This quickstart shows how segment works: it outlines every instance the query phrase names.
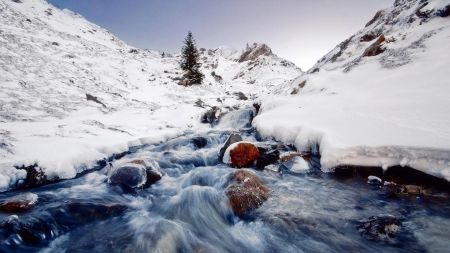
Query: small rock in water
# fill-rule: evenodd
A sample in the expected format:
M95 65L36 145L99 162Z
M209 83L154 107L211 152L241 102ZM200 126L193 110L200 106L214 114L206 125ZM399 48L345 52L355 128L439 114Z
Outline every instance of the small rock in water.
M240 135L236 133L232 133L228 138L224 145L220 150L219 153L219 160L222 161L226 150L231 144L242 141L243 140L241 136L242 135Z
M123 185L133 188L141 187L146 183L147 179L146 171L145 167L139 164L133 163L122 165L122 166L112 171L109 176L108 183L112 184Z
M189 142L193 144L197 149L204 148L207 144L207 139L203 137L196 137L189 140Z
M273 164L277 162L280 156L280 152L277 150L271 150L261 153L261 156L257 159L257 163L256 164L257 168L262 169L267 166L271 164Z
M374 176L370 176L368 177L368 181L367 183L371 185L377 186L381 186L382 184L382 180L378 177Z
M254 144L248 143L238 143L235 147L231 146L229 147L230 151L229 151L231 162L231 166L239 168L250 167L252 167L255 162L260 156L259 150L258 149Z
M144 186L146 188L160 180L162 178L162 174L159 172L157 168L153 168L156 167L160 168L158 167L160 166L152 166L148 165L145 161L139 159L129 162L131 163L143 165L146 169L146 172L147 180Z
M254 174L248 171L244 170L239 170L232 174L230 179L231 183L226 190L226 194L229 198L229 202L234 212L238 216L243 215L259 207L264 202L269 198L269 188L263 185L259 178Z
M15 196L11 198L3 200L0 201L0 211L11 212L21 212L26 211L34 207L38 199L38 197L36 194L28 193L27 194L23 194Z
M371 217L367 220L361 221L357 227L358 231L362 234L365 239L372 241L380 241L385 240L389 238L394 238L399 231L401 230L402 224L398 219L393 216L386 215L384 216L375 216Z

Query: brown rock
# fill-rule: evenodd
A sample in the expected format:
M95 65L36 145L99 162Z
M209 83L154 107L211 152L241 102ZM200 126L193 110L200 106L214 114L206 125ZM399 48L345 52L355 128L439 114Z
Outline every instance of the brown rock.
M384 43L386 40L384 36L385 35L381 35L376 42L372 44L369 48L367 48L363 54L363 57L367 57L374 56L378 55L384 52L385 49L383 47Z
M260 154L258 148L254 145L250 143L239 143L234 149L230 150L231 165L239 168L248 167L252 167L254 163L260 156Z
M18 195L8 199L0 201L0 211L9 212L21 212L26 211L34 207L37 200L37 195L29 193L25 194Z
M238 217L244 214L261 206L263 202L269 198L269 189L265 186L262 183L256 175L248 171L242 170L238 170L230 177L231 183L226 190L226 194L229 198L229 202L234 212Z

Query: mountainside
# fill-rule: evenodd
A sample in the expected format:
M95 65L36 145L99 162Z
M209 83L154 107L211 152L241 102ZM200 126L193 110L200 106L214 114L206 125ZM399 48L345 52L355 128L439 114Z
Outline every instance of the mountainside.
M179 66L180 54L163 56L162 52L140 49L129 46L104 29L89 22L80 15L68 10L61 10L43 0L5 0L0 2L0 130L0 191L12 188L25 178L28 172L12 167L17 166L38 164L49 178L72 178L78 173L93 167L96 161L116 153L127 151L132 146L163 141L194 127L207 128L207 124L200 124L200 117L211 106L238 107L251 102L241 100L234 94L241 91L248 96L253 97L299 75L303 72L293 64L265 51L261 53L250 48L252 57L240 61L242 53L225 46L210 50L201 50L201 70L205 75L205 84L186 87L178 85L183 73ZM194 107L195 103L200 97L206 107Z
M295 145L300 150L311 150L321 154L321 163L323 171L331 171L338 166L356 165L388 168L395 165L408 166L436 176L450 180L450 115L445 108L450 108L448 71L450 67L450 0L421 1L417 0L396 0L392 7L380 11L359 31L322 58L307 73L276 87L272 92L278 95L271 95L259 100L261 104L260 115L256 117L253 123L261 133Z

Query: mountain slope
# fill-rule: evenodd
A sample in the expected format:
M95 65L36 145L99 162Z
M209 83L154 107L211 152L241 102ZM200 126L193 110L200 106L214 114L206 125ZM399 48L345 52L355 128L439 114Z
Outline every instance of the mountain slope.
M423 1L409 0L397 0L392 7L381 11L361 30L326 55L311 69L291 82L287 82L275 88L272 95L262 98L261 114L254 119L254 124L262 134L295 144L299 150L314 150L322 155L321 162L324 171L332 171L336 166L349 165L380 166L386 169L394 165L409 166L433 175L450 180L450 115L445 108L450 108L448 72L450 68L450 18L448 13L450 1L446 0Z
M208 128L208 125L200 124L200 117L208 108L195 107L195 102L200 98L209 106L238 107L251 102L239 100L233 93L239 91L253 96L302 73L295 65L273 55L261 55L251 60L238 63L241 53L223 46L213 50L202 50L202 72L206 75L204 84L185 87L178 85L183 72L179 67L180 55L169 55L164 58L161 52L135 48L121 41L106 30L89 22L80 15L67 10L61 10L43 0L26 0L16 1L0 1L0 183L0 191L16 187L26 176L26 172L12 167L17 166L38 164L49 178L71 178L81 172L94 166L95 162L116 153L127 151L130 146L159 142L180 135L186 130L194 128ZM258 71L248 71L247 63L265 60L266 65L258 67ZM245 75L234 80L235 74L244 71ZM267 75L272 69L276 69L276 73ZM223 76L222 80L218 79L219 74ZM226 54L227 50L235 55Z

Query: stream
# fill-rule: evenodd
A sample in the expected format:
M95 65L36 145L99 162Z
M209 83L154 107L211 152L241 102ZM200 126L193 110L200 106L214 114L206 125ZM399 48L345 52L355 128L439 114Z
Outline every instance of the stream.
M392 198L385 188L367 183L367 177L358 174L347 177L332 173L323 173L313 164L320 161L313 155L310 170L302 172L293 172L278 164L264 170L244 169L257 175L263 184L270 189L270 196L260 207L237 217L228 203L226 191L231 175L237 170L219 160L218 153L232 132L240 133L244 141L256 143L265 146L281 145L274 140L263 140L251 126L252 112L247 110L229 112L216 126L205 132L187 132L182 136L157 145L151 145L135 148L123 158L111 161L112 168L116 168L128 161L139 159L157 168L163 174L162 179L147 188L130 189L108 183L106 172L110 166L70 180L66 180L32 189L8 192L0 194L1 201L20 194L38 198L35 207L23 212L0 212L0 252L206 252L450 252L450 205L447 197L408 196ZM372 217L396 218L396 226L387 225L393 230L373 239L362 232ZM292 152L294 148L286 146L281 152ZM207 142L199 146L196 138Z

